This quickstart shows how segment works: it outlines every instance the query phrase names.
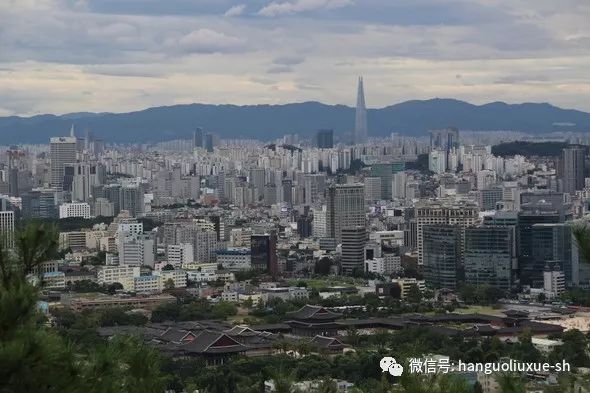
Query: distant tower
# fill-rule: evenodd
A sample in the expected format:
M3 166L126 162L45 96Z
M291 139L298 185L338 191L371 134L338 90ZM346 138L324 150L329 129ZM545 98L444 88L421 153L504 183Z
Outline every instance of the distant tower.
M358 84L358 90L355 121L354 142L355 144L366 143L368 138L368 132L367 113L365 101L364 90L363 78L360 76Z
M204 134L202 128L198 127L199 128L196 128L193 134L193 148L202 147L203 147Z

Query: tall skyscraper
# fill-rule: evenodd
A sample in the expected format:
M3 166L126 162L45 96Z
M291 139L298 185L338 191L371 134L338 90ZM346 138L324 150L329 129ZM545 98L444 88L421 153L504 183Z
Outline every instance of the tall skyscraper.
M345 228L361 226L366 227L365 201L364 194L364 184L338 184L332 186L328 189L327 202L327 212L326 216L327 226L327 237L331 238L335 238L338 242L342 242L342 230Z
M575 191L580 190L584 188L585 156L585 149L578 146L574 146L563 149L560 161L558 167L559 177L561 181L561 191L569 193L571 195L575 194Z
M275 233L269 233L271 234L255 235L251 235L251 265L253 269L270 272L275 278L278 273L278 262L276 250L277 241L277 237Z
M541 232L535 234L534 228L539 224L558 224L571 220L572 216L571 205L567 194L550 192L528 192L520 194L520 202L521 210L518 214L517 241L518 247L518 263L519 267L521 284L525 285L542 286L544 263L539 257L535 251L538 246L536 242L540 241Z
M454 168L452 161L452 153L457 151L459 148L459 132L457 128L451 128L447 129L430 131L430 146L431 150L430 159L430 169L437 173L441 173L447 170Z
M334 144L334 130L330 129L323 129L318 131L317 136L317 147L323 149L328 149L333 148Z
M418 247L418 265L425 263L424 259L425 250L423 228L427 225L457 225L461 230L461 247L464 243L465 228L479 223L479 207L472 202L466 201L450 204L442 203L439 201L422 201L416 208L417 237ZM461 248L460 256L464 255Z
M213 152L214 150L214 144L215 144L214 140L214 136L212 133L209 133L205 134L204 146L208 153L209 152Z
M28 219L32 218L37 219L41 218L42 219L49 218L47 219L58 218L58 210L55 198L55 191L51 189L38 189L22 194L22 214L23 218Z
M361 77L359 78L358 87L357 100L355 121L354 140L354 144L366 143L368 138L368 125L366 103L365 104L364 85L363 78Z
M341 233L342 239L342 247L341 266L343 274L351 274L357 270L362 271L364 266L365 256L365 252L364 248L367 240L366 227L364 226L356 226L350 227L343 228Z
M50 157L51 179L51 186L59 190L63 190L65 169L65 165L74 163L76 161L77 143L76 137L55 137L50 139Z
M124 185L120 190L120 209L128 211L132 217L139 217L143 214L144 210L144 187L140 184L131 184L129 185Z
M457 225L426 225L422 228L423 238L423 272L426 283L436 288L441 288L456 289L459 281L462 281L463 275L463 271L461 261L462 229Z
M515 238L515 230L514 226L487 226L468 228L465 231L465 254L464 258L465 272L465 282L474 285L488 285L500 288L506 290L510 290L512 283L512 269L516 261Z
M203 147L204 134L202 129L203 128L197 127L193 133L193 148L202 147Z

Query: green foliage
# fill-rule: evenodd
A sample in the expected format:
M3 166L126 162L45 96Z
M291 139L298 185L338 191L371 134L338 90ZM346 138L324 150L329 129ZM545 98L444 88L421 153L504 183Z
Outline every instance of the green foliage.
M571 364L574 367L590 367L590 358L588 354L588 348L589 342L588 337L577 329L573 329L562 333L561 340L563 341L563 345L557 347L550 353L549 358L551 362L557 363L564 360Z
M516 374L508 373L500 373L496 375L496 380L500 388L500 393L526 393L526 388L525 383L521 376Z
M114 392L162 392L166 385L166 380L160 369L159 357L153 348L134 338L123 338L85 348L73 346L55 331L47 328L38 314L36 306L38 297L37 288L29 283L27 276L39 268L40 264L53 254L57 248L56 231L44 225L31 224L17 233L16 240L15 259L10 258L0 244L0 331L0 392L61 393L77 392L91 393ZM69 314L61 323L76 325L77 318Z
M572 234L574 238L576 245L582 257L582 260L586 262L590 262L590 224L585 223L572 226Z
M467 284L462 284L459 289L459 294L461 298L467 304L483 305L486 306L495 304L502 298L506 295L505 292L496 287L491 286L487 285L476 286Z
M590 306L590 291L579 288L572 288L567 291L560 296L561 300L566 303L579 306L583 306L587 307Z
M113 217L98 217L87 219L79 217L70 217L72 218L56 219L30 220L26 223L29 225L38 226L36 225L52 226L56 227L59 232L69 232L78 231L82 229L91 229L94 225L103 223L109 225L113 221Z
M565 142L532 142L516 141L514 142L501 143L492 147L492 154L496 156L500 156L504 157L517 155L521 155L526 157L535 156L545 156L558 157L561 153L563 149L569 146L569 144Z
M225 320L229 317L237 314L237 306L228 302L220 302L213 305L205 299L191 299L186 302L170 303L162 304L152 311L152 322L173 321L185 321L211 319Z
M323 276L329 275L332 265L332 260L327 257L323 257L316 261L314 268L314 273Z

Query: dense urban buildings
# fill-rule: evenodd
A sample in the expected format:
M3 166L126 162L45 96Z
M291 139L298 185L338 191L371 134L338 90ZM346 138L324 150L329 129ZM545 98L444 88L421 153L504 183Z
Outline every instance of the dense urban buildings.
M57 256L38 270L43 287L59 298L60 307L89 312L114 307L145 314L179 306L183 311L171 316L184 321L165 321L176 329L190 318L212 318L218 314L182 307L240 308L234 323L222 326L216 321L204 328L213 343L231 343L229 352L201 350L189 353L215 368L234 355L274 356L275 334L294 340L306 339L314 347L335 355L349 346L343 338L352 330L369 337L379 329L393 331L421 326L449 329L470 325L469 337L499 336L510 340L529 328L540 341L549 333L560 334L563 328L528 319L512 306L542 307L536 318L559 318L552 314L570 292L590 288L590 268L575 234L590 221L590 183L585 166L587 151L584 145L566 145L551 156L495 155L491 144L477 144L475 135L454 128L434 130L427 136L410 137L393 134L385 138L369 138L363 83L360 79L353 134L337 134L332 128L271 138L266 141L224 139L199 127L187 131L187 139L142 145L117 145L98 143L89 132L83 140L74 135L50 138L48 146L11 146L0 157L0 246L13 248L19 227L36 219L58 227ZM508 317L473 314L438 314L478 302L502 307ZM163 344L178 356L186 356L188 343L166 341L170 331L159 332L157 323L146 330L152 344ZM401 310L430 310L438 313L400 315ZM203 346L196 333L182 331L190 337ZM101 291L101 296L86 296L84 291ZM277 313L282 306L300 311ZM180 302L171 301L170 295L179 296Z

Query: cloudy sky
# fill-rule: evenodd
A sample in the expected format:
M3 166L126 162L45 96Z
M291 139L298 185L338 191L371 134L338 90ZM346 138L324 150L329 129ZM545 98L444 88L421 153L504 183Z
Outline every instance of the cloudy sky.
M131 111L151 106L193 102L247 104L284 103L315 100L332 104L354 105L357 76L364 75L368 107L382 107L406 100L439 97L452 97L480 104L493 101L520 102L549 102L560 106L590 111L590 2L585 0L0 0L0 115L24 115L86 111Z

